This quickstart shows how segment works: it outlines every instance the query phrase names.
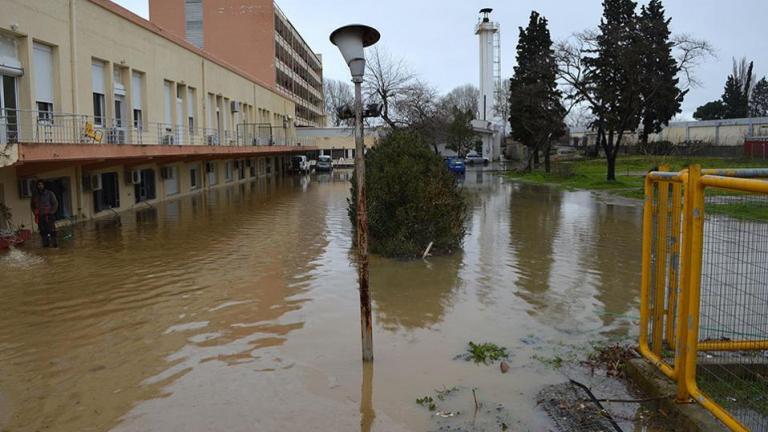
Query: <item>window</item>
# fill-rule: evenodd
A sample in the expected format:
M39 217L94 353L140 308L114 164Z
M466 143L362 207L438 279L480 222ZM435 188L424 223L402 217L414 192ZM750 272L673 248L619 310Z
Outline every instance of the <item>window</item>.
M105 100L105 63L97 60L92 63L92 81L93 103L94 124L101 126L104 126L106 113Z
M124 73L124 69L119 67L114 67L113 74L113 84L114 106L114 110L113 114L114 120L114 126L120 128L124 126L127 122L126 118L128 113L125 106L126 98L126 88L123 79Z
M104 124L105 116L105 98L103 94L93 93L94 124L101 126L105 125Z
M143 129L143 114L141 109L136 109L134 108L133 112L134 126L135 128L140 130Z
M208 185L211 186L215 185L219 182L217 180L216 169L216 162L212 161L208 161L207 163L206 161L206 172L208 180Z
M131 100L133 115L133 126L138 129L143 129L143 101L144 83L143 74L133 71L131 78Z
M43 122L51 122L53 118L53 104L48 102L42 102L38 101L36 103L38 114L38 121Z
M196 112L196 102L195 93L196 93L194 88L188 87L187 90L187 120L189 132L190 135L195 135L196 124L195 120Z
M33 66L35 97L39 120L50 121L52 117L54 98L53 79L53 49L46 45L40 44L35 42L33 45Z
M225 166L225 180L229 182L230 181L232 181L233 177L233 161L231 160L227 160Z

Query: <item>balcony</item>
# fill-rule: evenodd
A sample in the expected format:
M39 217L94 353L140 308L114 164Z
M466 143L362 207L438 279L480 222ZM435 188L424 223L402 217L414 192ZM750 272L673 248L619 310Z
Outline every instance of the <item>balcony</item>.
M173 124L148 122L142 125L127 125L125 121L108 121L87 115L39 111L6 109L0 111L0 144L35 143L66 144L160 145L207 146L288 146L297 145L293 129L274 127L267 123L243 123L235 125L235 129L192 128Z
M148 123L136 126L117 121L107 121L87 115L21 110L5 110L0 117L0 166L18 165L17 171L36 171L74 164L111 163L136 163L149 160L166 163L178 161L285 154L312 150L297 139L293 128L274 127L266 123L244 123L236 125L234 129L191 128L167 123Z

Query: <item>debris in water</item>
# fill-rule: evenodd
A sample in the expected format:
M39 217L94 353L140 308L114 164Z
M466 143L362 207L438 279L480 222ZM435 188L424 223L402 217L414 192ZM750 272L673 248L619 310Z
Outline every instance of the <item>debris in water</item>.
M437 406L434 400L431 396L424 396L424 397L416 399L416 403L422 406L427 408L431 411L435 411L437 407Z
M508 359L509 355L506 348L497 345L493 343L486 342L477 344L470 341L468 344L467 352L456 357L461 358L467 361L473 361L477 364L482 363L487 365L498 360Z
M593 352L588 355L587 360L582 362L586 367L590 368L591 373L594 375L596 369L601 369L605 371L606 375L610 377L625 378L626 365L628 361L638 357L636 351L630 346L617 343L612 345L595 346Z
M510 368L508 364L504 361L501 361L500 366L501 373L504 374L508 372Z

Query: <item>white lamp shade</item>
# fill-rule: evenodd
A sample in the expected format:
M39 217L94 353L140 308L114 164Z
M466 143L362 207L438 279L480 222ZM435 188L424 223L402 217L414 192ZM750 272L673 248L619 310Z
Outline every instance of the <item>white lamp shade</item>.
M370 27L362 25L348 25L335 30L330 37L331 42L338 47L344 59L350 68L351 73L353 77L363 77L365 66L364 48L374 44L379 40L380 36L378 31Z

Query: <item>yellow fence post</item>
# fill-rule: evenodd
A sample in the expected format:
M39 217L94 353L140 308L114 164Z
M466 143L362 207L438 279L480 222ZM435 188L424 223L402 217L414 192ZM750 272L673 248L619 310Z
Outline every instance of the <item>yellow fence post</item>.
M643 218L642 230L643 234L642 238L641 273L639 340L639 345L641 352L648 352L648 331L649 317L650 285L651 252L652 246L651 240L652 232L653 202L653 183L649 176L646 176L644 182L644 195Z
M671 349L676 349L675 332L675 325L679 324L676 319L676 311L677 291L679 286L678 281L680 274L680 270L681 218L682 214L681 203L682 185L679 183L672 183L672 207L670 212L671 216L670 254L670 262L667 303L665 334L665 338Z
M652 340L652 350L656 355L661 357L662 351L664 317L665 315L664 309L666 281L667 251L667 229L669 201L669 183L665 181L658 182L657 218L656 245L654 307L653 313ZM659 171L667 172L669 169L668 165L661 165Z

